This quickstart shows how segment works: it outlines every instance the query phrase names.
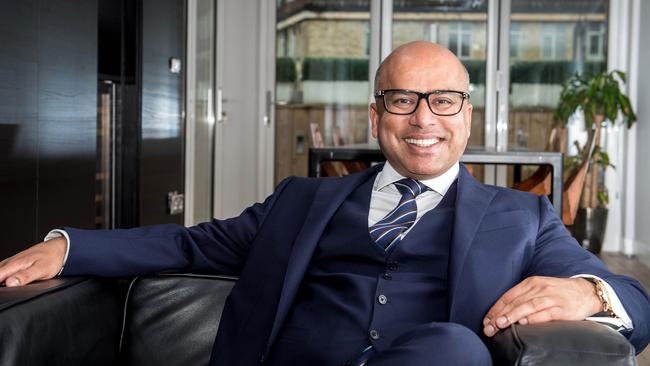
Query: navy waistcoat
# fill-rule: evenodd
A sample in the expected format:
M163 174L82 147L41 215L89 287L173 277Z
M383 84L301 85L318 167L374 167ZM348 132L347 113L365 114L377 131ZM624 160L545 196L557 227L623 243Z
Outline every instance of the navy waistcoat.
M318 244L288 316L266 360L271 365L339 365L357 357L365 347L371 344L378 350L385 349L398 336L418 324L448 320L447 307L447 284L449 249L453 227L456 186L455 182L438 206L424 215L404 238L392 251L386 252L373 241L368 232L368 212L374 176L353 191L333 216Z

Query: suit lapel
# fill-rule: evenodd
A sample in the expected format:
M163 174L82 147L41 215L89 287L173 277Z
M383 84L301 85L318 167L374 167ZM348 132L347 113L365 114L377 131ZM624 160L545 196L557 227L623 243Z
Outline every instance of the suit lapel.
M282 325L290 308L300 284L305 274L314 251L327 225L336 211L353 190L372 176L376 175L384 164L380 164L361 173L338 179L327 179L322 181L316 193L308 214L301 229L296 238L288 261L285 278L275 318L265 353L267 353Z
M488 207L496 194L494 190L490 189L482 184L475 180L462 164L458 179L458 188L456 202L454 225L450 250L450 262L448 278L449 288L449 309L450 321L454 321L456 316L455 311L458 308L455 302L456 294L460 288L461 279L463 268L468 253L473 243L477 231Z

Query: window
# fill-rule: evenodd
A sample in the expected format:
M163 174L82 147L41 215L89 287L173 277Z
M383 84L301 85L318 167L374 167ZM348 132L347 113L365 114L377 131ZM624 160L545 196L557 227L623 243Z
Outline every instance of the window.
M546 148L548 138L555 123L554 112L558 102L562 83L575 72L586 70L597 72L605 69L605 47L608 0L596 0L587 2L542 0L534 3L512 1L510 41L510 77L508 123L508 145L515 148L542 151ZM583 19L591 19L588 23Z
M286 37L285 52L285 56L295 58L296 54L296 29L294 28L290 28L287 32L288 36Z
M366 57L369 57L370 51L370 24L368 23L364 23L364 35L362 40L364 51L365 49L364 53Z
M488 1L478 2L474 0L459 0L451 2L428 2L424 7L422 0L394 0L393 5L393 16L392 45L393 49L405 43L417 40L426 40L447 46L462 60L470 75L470 86L471 102L473 106L471 132L469 146L485 146L485 98L487 39L487 11ZM448 6L453 3L453 7Z
M278 32L277 35L277 43L276 47L277 57L283 57L287 56L287 41L286 32Z
M561 23L546 23L542 25L541 44L541 59L546 60L560 60L567 59L567 53L566 51L567 45L566 26Z
M471 58L472 28L470 22L456 22L448 24L448 48L453 52L462 60Z
M428 29L429 30L427 40L434 43L438 43L438 32L439 24L435 23L431 23L433 24L429 24Z
M288 175L307 175L309 148L315 146L332 146L368 143L369 130L368 121L369 79L368 60L370 49L370 0L304 0L293 2L285 1L277 3L276 20L277 47L284 47L285 51L278 49L276 53L276 79L275 110L276 114L275 167L275 180L279 181Z
M608 0L577 1L555 0L500 0L511 4L509 43L510 83L509 106L499 106L497 113L489 110L495 105L486 106L487 95L494 95L494 83L486 84L486 75L495 71L486 70L488 35L499 34L495 29L488 30L488 12L494 12L495 2L487 0L424 1L420 0L387 0L392 16L390 39L381 41L382 46L389 42L392 49L415 40L427 40L447 46L463 61L470 75L470 91L473 108L470 146L492 145L492 136L501 136L495 143L502 149L505 142L530 150L543 150L553 122L553 113L562 83L571 73L585 69L596 72L606 67ZM325 145L340 143L367 143L367 112L369 80L367 75L370 39L384 37L370 34L370 0L302 0L293 2L281 1L277 9L278 48L278 57L276 103L276 178L280 179L289 174L305 175L308 144L301 150L300 142L309 144L311 122L317 123ZM507 140L503 129L495 127L498 120L508 127ZM283 71L279 72L281 56ZM495 45L504 44L497 39Z
M513 62L521 58L522 50L521 51L522 45L522 39L523 35L521 29L521 23L517 22L512 22L510 32L510 57Z
M605 58L605 24L601 23L592 23L587 27L586 42L586 57L587 61L603 61Z

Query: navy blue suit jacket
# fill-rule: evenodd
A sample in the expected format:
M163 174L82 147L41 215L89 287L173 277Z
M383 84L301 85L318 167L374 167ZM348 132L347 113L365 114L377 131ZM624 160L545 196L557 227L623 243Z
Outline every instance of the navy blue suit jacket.
M119 276L166 271L188 271L227 274L240 276L226 303L213 352L212 365L256 365L268 351L285 318L308 266L314 250L329 220L346 197L354 188L377 173L380 167L374 167L364 172L341 178L289 178L283 181L269 198L246 209L240 216L225 220L215 220L190 228L173 225L159 225L127 230L93 231L66 228L71 238L71 248L63 275L84 275ZM634 322L634 331L623 332L640 351L645 347L650 336L650 301L647 294L636 280L610 273L598 259L580 247L566 230L547 198L503 188L480 184L461 166L459 177L448 277L450 321L461 324L481 335L483 316L502 294L525 278L531 276L567 277L587 273L601 277L614 288Z

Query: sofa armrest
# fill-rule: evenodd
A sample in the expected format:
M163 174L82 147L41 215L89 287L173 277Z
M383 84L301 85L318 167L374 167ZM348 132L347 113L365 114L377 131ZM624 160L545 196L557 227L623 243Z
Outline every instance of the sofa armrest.
M22 287L8 288L0 287L0 365L112 365L116 359L120 320L122 311L120 294L115 282L84 278L65 278L38 282Z
M180 366L189 365L208 365L225 301L237 278L225 276L188 274L167 274L161 275L140 277L133 280L130 285L125 303L123 332L120 343L120 364L141 366L156 365Z
M547 323L532 325L522 325L516 324L496 334L491 348L495 365L533 365L537 366L548 365L571 365L575 366L584 365L594 366L603 365L636 365L636 359L633 345L618 332L607 326L589 321L556 321Z

